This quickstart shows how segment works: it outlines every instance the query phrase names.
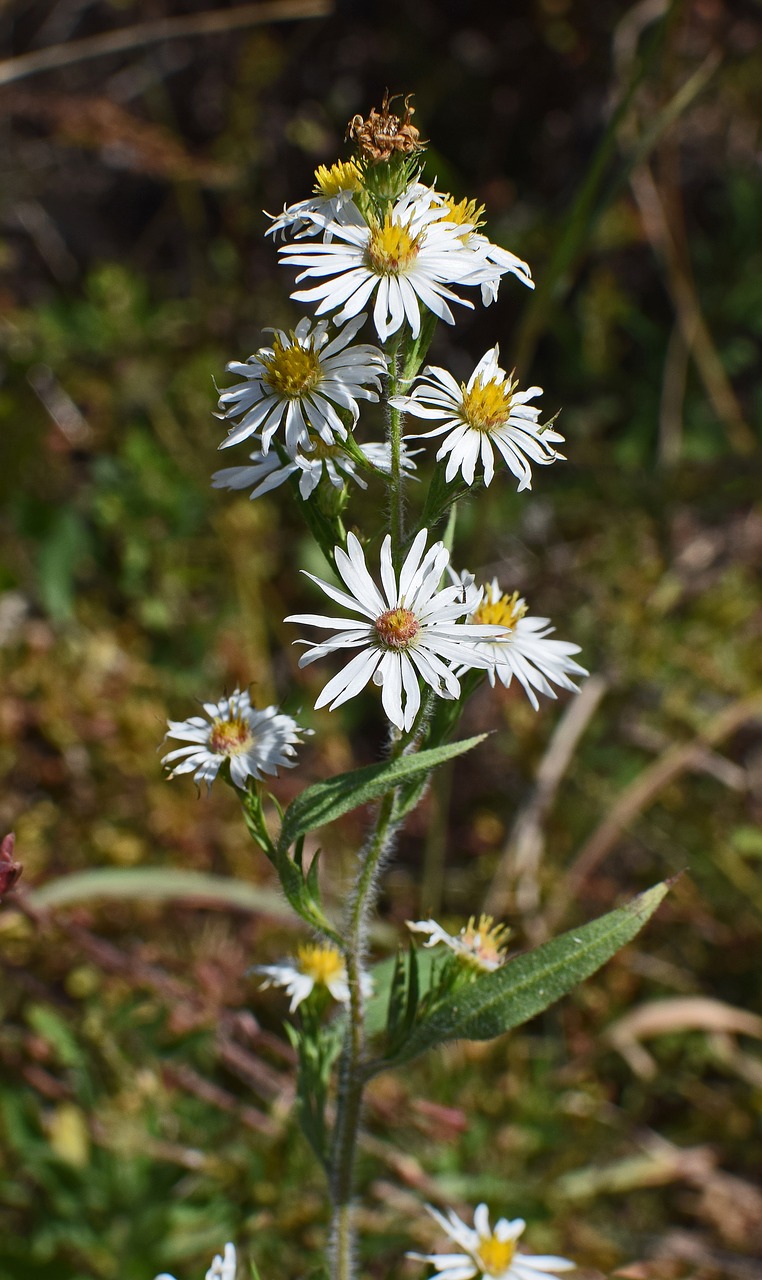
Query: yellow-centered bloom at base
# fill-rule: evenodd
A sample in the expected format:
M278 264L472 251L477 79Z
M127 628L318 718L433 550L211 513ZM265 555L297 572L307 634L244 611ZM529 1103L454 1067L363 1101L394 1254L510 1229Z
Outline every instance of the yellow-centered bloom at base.
M481 1203L474 1210L474 1227L470 1228L450 1209L446 1216L430 1206L426 1206L430 1214L445 1232L457 1245L461 1252L446 1254L429 1254L407 1253L408 1257L431 1264L436 1268L432 1280L476 1280L479 1276L486 1280L541 1280L576 1268L576 1263L562 1257L533 1255L518 1252L517 1243L526 1226L524 1219L507 1220L501 1217L491 1229L486 1204Z

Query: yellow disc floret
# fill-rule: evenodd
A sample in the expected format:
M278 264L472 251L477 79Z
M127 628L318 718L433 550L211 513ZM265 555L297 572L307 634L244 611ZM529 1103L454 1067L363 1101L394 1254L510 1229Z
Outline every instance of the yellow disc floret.
M506 1271L515 1256L516 1244L513 1240L500 1241L493 1235L479 1238L478 1258L486 1275L499 1278Z
M327 198L334 197L343 192L350 191L355 192L362 189L363 184L361 170L354 159L347 161L339 161L329 167L321 164L315 171L315 179L314 192Z
M326 986L332 981L343 977L345 972L345 963L342 955L335 947L313 944L302 944L297 949L297 960L300 971L316 983Z
M208 743L209 748L214 754L229 757L242 754L250 750L254 743L254 738L247 720L240 717L227 720L217 718L213 721Z
M460 953L464 961L480 969L491 971L503 964L510 931L507 926L495 923L493 917L482 914L477 921L474 916L470 918L466 927L460 931L459 941L463 949Z
M292 344L286 346L278 335L273 342L272 355L259 353L259 358L266 371L263 376L263 381L269 385L276 394L289 399L299 399L315 388L323 378L319 357L311 345L301 346L292 333Z
M526 615L528 608L527 604L519 595L518 591L514 591L511 595L500 593L498 588L490 585L485 588L485 597L472 616L472 621L484 625L491 625L502 626L509 630L514 630L518 622Z
M403 607L399 607L387 611L376 619L374 625L378 636L384 646L393 649L407 648L411 643L420 630L420 624L412 611Z
M426 231L413 235L407 225L393 221L391 215L387 214L383 224L372 229L366 252L368 268L379 276L404 275L415 260L419 252Z
M444 206L447 211L445 220L461 225L469 225L470 230L474 230L483 225L485 220L481 217L485 211L484 205L478 205L475 199L464 198L457 203L449 193L444 200Z
M501 382L493 380L483 383L477 380L469 390L465 384L461 384L462 396L461 416L465 424L477 431L488 433L504 425L510 414L514 392L518 383L509 381Z

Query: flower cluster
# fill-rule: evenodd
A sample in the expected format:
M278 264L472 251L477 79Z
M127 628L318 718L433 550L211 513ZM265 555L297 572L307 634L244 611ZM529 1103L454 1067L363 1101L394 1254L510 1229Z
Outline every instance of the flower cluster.
M203 714L170 723L166 737L181 742L163 757L171 776L188 773L209 786L218 775L238 790L251 834L270 859L287 899L313 936L283 961L252 966L263 988L278 987L301 1017L290 1038L297 1055L301 1123L329 1176L335 1199L334 1238L337 1277L351 1280L353 1244L350 1226L354 1147L372 1044L363 1009L373 987L367 972L368 926L378 875L402 818L425 786L432 766L461 748L448 745L467 694L483 679L510 687L515 676L533 707L588 673L573 659L580 647L555 639L549 619L531 616L520 594L450 567L457 508L465 491L508 472L520 491L531 489L535 471L563 459L554 418L541 422L538 385L525 388L501 366L498 344L486 351L464 382L425 358L438 321L454 325L456 309L494 303L505 275L532 289L531 271L523 260L482 233L484 208L471 198L459 200L423 182L419 155L424 148L409 99L396 111L388 94L380 110L350 121L348 134L358 148L353 159L317 169L313 194L270 219L280 261L297 272L291 297L312 311L245 360L227 365L233 384L220 390L217 416L227 424L224 451L246 443L249 458L214 472L212 485L262 497L287 484L305 522L337 578L305 577L341 611L290 613L285 622L325 633L319 640L298 639L301 669L323 659L337 662L314 704L333 711L375 685L390 728L388 761L317 783L280 811L277 835L270 835L270 805L256 784L295 763L296 748L310 732L274 705L258 709L243 690L202 706ZM499 1219L492 1230L486 1205L478 1205L471 1229L455 1214L429 1210L459 1252L407 1255L434 1266L436 1280L539 1280L573 1268L568 1259L519 1252L524 1220ZM306 834L369 801L378 801L374 831L364 846L343 932L323 911L316 856L304 863ZM427 948L444 947L449 953L439 991L462 982L504 986L509 929L481 914L452 935L433 919L406 922ZM384 1063L393 1062L397 1047L431 1008L412 959L392 977ZM386 490L384 517L344 523L350 502L372 479ZM361 407L383 401L386 433L384 440L362 438ZM235 1280L236 1252L230 1243L208 1270L206 1280ZM428 485L406 486L429 441L435 441ZM344 1007L331 1026L322 1026L332 999ZM418 521L411 519L409 494L423 494ZM422 420L426 428L405 436L406 418ZM329 1092L330 1070L337 1069L336 1093ZM372 1001L372 1026L381 998ZM360 340L367 324L373 341Z

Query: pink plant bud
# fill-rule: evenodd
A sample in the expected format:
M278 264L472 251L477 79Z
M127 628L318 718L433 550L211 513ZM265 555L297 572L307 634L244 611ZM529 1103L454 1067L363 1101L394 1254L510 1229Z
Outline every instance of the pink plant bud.
M10 832L2 840L0 844L0 902L3 895L13 888L22 873L22 864L14 860L15 834Z

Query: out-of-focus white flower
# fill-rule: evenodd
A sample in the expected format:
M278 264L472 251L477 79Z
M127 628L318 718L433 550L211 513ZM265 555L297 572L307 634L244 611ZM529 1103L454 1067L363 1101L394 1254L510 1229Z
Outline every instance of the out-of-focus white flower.
M531 487L531 463L546 465L564 457L552 447L565 439L549 425L538 424L540 409L527 403L541 393L541 387L531 387L523 393L498 364L499 348L495 346L484 354L466 384L458 384L446 369L427 365L411 395L392 397L392 405L420 418L442 421L440 425L414 438L424 439L447 434L436 455L438 461L447 457L446 480L451 481L460 470L468 485L473 484L477 463L482 462L484 484L488 486L494 477L494 448L500 454L510 470L519 480L518 491Z
M224 1248L224 1256L216 1255L210 1267L206 1273L205 1280L236 1280L236 1251L234 1245L228 1242ZM162 1273L154 1280L175 1280L172 1276L167 1273Z
M497 1221L493 1231L490 1227L487 1206L482 1203L477 1206L474 1213L474 1229L470 1228L450 1209L446 1217L430 1206L426 1208L449 1237L457 1244L461 1253L423 1255L409 1252L408 1257L432 1264L435 1268L433 1280L475 1280L476 1276L488 1280L534 1280L575 1269L576 1263L561 1257L517 1253L517 1242L526 1226L524 1219L509 1220L502 1218Z
M279 712L275 705L259 710L252 707L248 691L235 690L232 695L224 697L217 703L203 703L204 716L194 716L183 722L170 721L166 737L185 740L188 745L174 749L164 756L162 763L171 766L170 778L193 771L195 782L205 781L210 787L224 761L229 761L231 778L236 786L243 787L248 776L260 781L264 774L277 774L278 767L294 767L295 748L310 731L303 729L289 716Z
M419 531L404 561L398 579L392 561L390 536L385 538L381 551L381 591L368 573L362 547L352 532L348 536L346 553L338 546L335 552L336 567L349 592L344 591L310 574L306 574L332 599L361 618L344 619L312 614L290 615L286 621L335 630L335 634L322 643L312 643L300 660L300 667L333 653L355 648L361 650L326 685L317 699L316 708L328 705L332 710L358 694L371 679L382 688L382 704L387 717L399 730L410 730L421 704L419 676L441 697L452 700L460 696L460 683L452 669L453 664L486 669L492 659L486 658L482 641L502 636L502 629L457 621L469 609L463 588L457 584L440 590L438 585L449 563L449 551L438 541L426 551L427 529Z
M464 243L464 226L443 221L441 208L432 202L429 190L415 182L386 215L383 221L370 225L352 202L345 205L325 227L322 242L285 245L280 248L282 262L302 269L296 283L315 278L322 282L292 293L293 299L316 305L316 315L338 310L336 319L339 323L358 315L375 295L373 319L378 335L383 342L407 321L414 338L420 333L422 306L452 325L455 320L448 304L453 301L472 308L473 304L451 291L450 284L479 285L486 277L484 253Z
M293 475L299 475L299 490L303 499L308 500L322 479L326 478L335 488L341 488L347 480L352 480L364 490L368 486L359 471L357 461L339 444L328 445L317 437L311 452L305 453L299 448L292 460L284 461L274 449L265 455L259 449L250 453L251 464L222 469L213 474L212 487L236 490L252 488L251 499L262 496L281 485ZM386 473L390 472L390 445L384 442L370 442L357 445L370 463L380 471ZM403 442L401 453L401 469L408 474L416 470L412 455L419 451L406 449Z
M298 449L311 450L310 427L328 445L347 438L347 429L337 410L348 411L354 425L359 415L358 399L377 401L381 375L386 369L386 358L378 348L369 344L350 344L365 320L365 316L357 316L331 339L327 321L313 323L305 316L290 334L275 329L273 346L262 348L245 362L230 362L226 370L245 379L220 393L219 417L240 420L230 431L220 448L226 448L256 434L260 440L262 453L267 455L274 433L284 424L284 444L291 457Z
M504 636L488 643L486 647L494 664L488 673L493 686L496 676L508 688L514 675L523 686L534 709L539 707L536 691L555 698L556 694L551 683L574 692L578 690L569 675L586 676L588 671L572 659L571 655L581 651L578 645L549 638L554 630L549 619L528 616L526 603L517 593L503 594L497 580L493 579L483 590L482 598L471 614L471 621L505 627ZM468 599L474 601L473 586Z
M316 986L325 987L337 1002L345 1003L349 1002L349 989L344 958L339 949L327 944L304 944L299 946L294 959L276 964L255 966L255 971L266 976L261 988L266 989L272 986L282 987L291 998L289 1009L292 1013L310 995ZM367 998L372 992L372 980L368 974L362 973L360 981L363 998Z
M340 161L329 167L322 165L315 170L314 194L309 198L284 208L282 213L274 217L266 234L284 238L290 230L297 239L317 234L334 220L346 204L350 203L363 186L361 171L354 159L344 162Z
M451 935L434 919L414 922L406 921L407 926L412 932L427 935L428 939L423 945L428 948L441 944L447 947L463 964L484 972L491 972L503 965L510 930L507 926L495 923L493 917L483 914L477 919L473 915L457 935Z

